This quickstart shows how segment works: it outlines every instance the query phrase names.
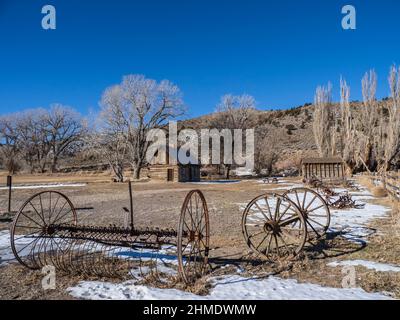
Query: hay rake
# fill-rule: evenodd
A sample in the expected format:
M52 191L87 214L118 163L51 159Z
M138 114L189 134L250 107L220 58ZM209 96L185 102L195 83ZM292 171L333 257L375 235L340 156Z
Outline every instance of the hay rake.
M320 238L324 236L329 227L330 221L330 210L324 198L316 192L307 188L294 188L282 194L270 193L266 193L255 198L248 204L243 213L242 220L242 230L244 238L249 248L258 255L273 261L281 259L288 259L292 258L300 253L304 247L307 241Z
M24 266L30 269L39 269L50 264L58 270L74 274L104 277L115 277L122 278L133 273L130 271L139 269L142 275L158 276L157 267L157 259L165 256L177 270L180 279L186 283L191 283L204 274L208 267L209 237L209 218L207 204L202 192L198 190L193 190L188 193L182 206L177 230L156 228L144 228L136 227L133 222L133 212L132 189L129 182L130 200L130 209L123 208L130 214L130 226L101 226L79 225L75 207L67 196L57 191L44 191L29 198L22 206L16 216L11 229L11 246L16 259Z

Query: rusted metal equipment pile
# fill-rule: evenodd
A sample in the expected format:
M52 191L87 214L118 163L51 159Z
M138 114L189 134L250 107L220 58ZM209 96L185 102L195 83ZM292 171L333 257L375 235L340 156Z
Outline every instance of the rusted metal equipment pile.
M38 269L48 265L54 266L58 270L73 274L115 277L125 277L135 268L141 272L145 269L151 271L146 273L153 274L157 267L157 258L160 252L167 253L174 249L173 256L177 262L178 273L181 280L186 283L191 283L203 275L208 266L209 238L209 220L207 204L203 194L198 190L193 190L187 194L182 206L177 230L156 228L141 228L133 225L133 209L131 192L131 205L128 211L131 217L129 226L98 226L82 225L78 223L76 209L68 197L61 193L54 191L47 191L36 194L27 200L20 209L14 220L11 231L11 246L17 260L26 267L32 269Z

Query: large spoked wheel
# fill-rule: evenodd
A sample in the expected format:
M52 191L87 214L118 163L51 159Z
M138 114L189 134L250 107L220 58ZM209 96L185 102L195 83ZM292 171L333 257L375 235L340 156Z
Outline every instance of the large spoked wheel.
M307 227L308 232L308 236L310 240L320 238L325 235L329 227L330 223L330 210L326 202L323 197L316 192L310 189L306 188L294 188L285 193L284 195L294 202L299 208L305 220Z
M37 269L46 264L46 250L57 250L62 252L63 248L60 248L60 244L54 236L56 230L52 227L56 225L69 224L76 225L77 221L76 211L71 201L64 194L54 191L44 191L33 196L24 203L16 216L11 228L11 247L15 257L21 264L30 269Z
M204 275L208 266L209 240L209 215L206 201L202 192L198 190L192 190L186 197L182 206L180 219L178 229L177 250L178 260L178 269L180 276L185 283L192 283L197 279Z
M299 210L294 202L284 196L272 193L267 193L252 200L248 205L244 211L242 219L242 229L243 235L247 244L256 254L264 257L271 261L283 259L290 259L298 255L304 246L307 238L307 231L304 219Z

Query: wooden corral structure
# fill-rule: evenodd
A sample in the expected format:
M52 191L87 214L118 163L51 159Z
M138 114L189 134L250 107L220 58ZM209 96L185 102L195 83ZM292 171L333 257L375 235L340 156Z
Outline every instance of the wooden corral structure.
M342 159L338 157L330 157L326 158L306 158L302 160L302 175L304 179L318 178L323 181L326 180L341 180L345 179L346 175L344 163Z

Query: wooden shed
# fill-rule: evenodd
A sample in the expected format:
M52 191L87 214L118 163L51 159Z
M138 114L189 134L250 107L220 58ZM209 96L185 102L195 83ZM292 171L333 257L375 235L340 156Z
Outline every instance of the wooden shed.
M168 147L165 153L158 153L158 152L154 155L153 160L147 168L147 176L152 179L157 180L169 182L200 182L200 165L196 164L185 164L175 163L178 161L170 158L169 151ZM170 148L174 149L172 146Z
M328 158L306 158L302 160L302 172L303 178L308 179L313 178L317 178L321 180L341 180L345 178L345 169L343 160L339 157L332 157Z
M155 180L159 180L169 182L200 182L200 166L191 164L187 165L177 164L173 165L167 164L156 164L154 165L150 165L147 169L147 173L150 178Z

